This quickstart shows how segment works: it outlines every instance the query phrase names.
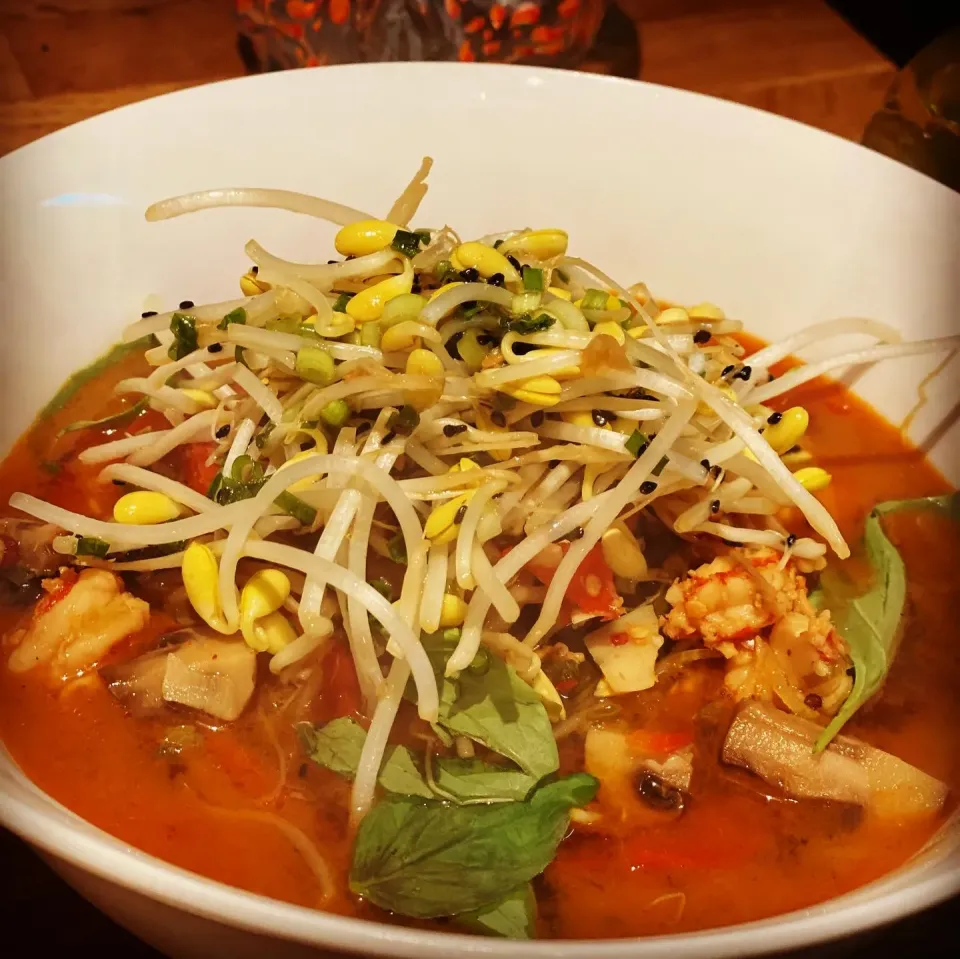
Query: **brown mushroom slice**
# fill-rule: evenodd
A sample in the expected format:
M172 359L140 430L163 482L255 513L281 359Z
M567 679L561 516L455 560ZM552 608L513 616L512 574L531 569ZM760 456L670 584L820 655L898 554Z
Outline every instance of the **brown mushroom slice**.
M241 640L225 640L201 638L187 642L167 656L162 685L162 696L164 700L198 709L216 718L229 721L238 718L254 692L256 669L256 653Z
M722 751L723 762L747 769L796 798L830 800L859 805L880 816L896 818L932 814L942 808L948 792L947 785L894 756L851 737L839 736L822 753L815 753L813 746L823 729L817 724L783 712L767 704L748 702L739 711L728 731Z

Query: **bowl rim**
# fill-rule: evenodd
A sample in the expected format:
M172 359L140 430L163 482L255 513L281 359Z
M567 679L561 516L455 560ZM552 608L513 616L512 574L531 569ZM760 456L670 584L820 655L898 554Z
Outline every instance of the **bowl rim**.
M97 877L177 909L260 935L367 954L415 959L446 959L453 951L467 956L518 957L590 956L599 959L668 956L678 959L720 959L812 945L881 926L960 893L960 869L920 877L906 888L893 888L866 899L856 899L864 890L884 882L888 876L827 902L765 919L688 933L610 940L569 939L522 942L457 933L422 930L328 913L251 893L199 875L132 847L73 813L27 779L10 757L9 761L24 782L13 782L19 793L0 791L0 822L38 848ZM117 122L117 117L151 110L173 98L184 102L248 84L310 84L321 70L339 76L349 73L438 72L514 73L582 87L603 85L638 89L638 95L701 101L708 110L749 111L754 123L833 143L832 149L857 150L863 162L887 164L897 168L902 178L918 178L928 184L936 181L887 157L826 131L757 108L690 91L620 77L520 65L421 62L351 64L231 78L161 93L96 114L23 145L0 159L0 173L13 172L16 165L83 128L96 135L98 125ZM944 195L954 201L953 192L937 183ZM9 757L0 741L0 757Z

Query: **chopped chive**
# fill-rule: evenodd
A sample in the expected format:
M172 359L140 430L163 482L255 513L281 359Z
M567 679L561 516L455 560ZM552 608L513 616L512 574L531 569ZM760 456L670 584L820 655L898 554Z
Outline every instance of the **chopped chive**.
M236 324L245 325L247 318L245 309L242 307L238 307L225 315L218 325L218 329L225 330L232 324Z
M355 294L346 292L341 292L334 303L332 308L334 312L338 312L345 313L348 302L352 299Z
M525 335L544 331L551 327L555 322L554 318L545 313L541 313L534 317L529 314L525 314L510 320L506 320L506 329L521 335ZM500 325L504 325L503 320Z
M419 252L420 245L422 238L418 233L398 229L391 243L392 248L406 257L411 258Z
M316 509L298 497L288 491L283 491L274 501L278 507L296 519L304 526L312 526L316 519L317 513Z
M341 399L331 401L320 410L320 418L329 425L336 428L342 427L348 419L351 411L349 406L345 400Z
M418 229L413 231L420 239L422 244L429 244L431 237L431 231L427 229Z
M542 292L544 288L543 275L543 270L541 269L528 266L524 266L522 272L522 278L524 289L531 292Z
M168 349L168 355L171 360L179 360L198 349L196 325L193 318L180 313L175 313L171 319L170 328L174 335L174 341Z
M663 457L652 470L652 475L659 476L668 463L668 457Z
M76 549L76 555L86 555L103 559L109 553L109 543L97 537L91 537L81 536L77 538Z
M608 302L608 295L606 291L594 289L586 289L580 305L582 309L605 310Z
M441 635L443 642L452 644L459 642L461 637L461 631L459 627L451 627L443 630Z
M624 443L626 450L636 457L639 457L645 449L649 441L648 437L644 433L639 430L634 430Z

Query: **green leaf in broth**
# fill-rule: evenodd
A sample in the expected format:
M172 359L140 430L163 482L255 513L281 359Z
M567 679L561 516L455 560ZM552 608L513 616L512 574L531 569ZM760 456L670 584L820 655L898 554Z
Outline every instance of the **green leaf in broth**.
M432 761L429 781L421 770L420 760L412 751L403 746L391 745L386 750L378 778L379 785L387 792L430 799L443 798L459 804L468 804L523 800L537 783L533 778L513 768L496 766L477 759L467 760L451 757L438 757ZM314 761L336 773L353 779L359 764L366 733L354 720L343 716L317 728L305 722L298 725L297 730L308 753Z
M138 351L142 352L156 345L157 341L151 334L133 342L117 344L90 364L74 373L66 380L54 396L40 412L39 418L43 419L55 414L64 408L80 389L105 371L131 354Z
M570 809L591 802L600 783L589 774L579 773L542 785L526 801L476 806L463 806L394 796L377 804L364 818L358 831L350 877L350 890L385 909L407 916L426 918L474 912L495 904L543 871L552 860L568 826Z
M870 589L851 597L851 585L840 573L827 569L822 576L819 588L810 598L818 608L830 608L835 614L837 628L847 644L855 672L853 688L842 707L817 740L813 751L822 752L860 707L880 689L892 665L902 634L902 622L906 598L906 569L900 554L884 532L880 517L903 510L930 509L940 511L953 520L960 518L960 493L941 496L891 501L877 504L866 521L863 541L865 556L873 575Z
M459 914L456 918L456 925L463 927L465 931L514 939L530 939L534 937L536 917L536 899L532 886L528 883L512 892L499 901L471 912Z

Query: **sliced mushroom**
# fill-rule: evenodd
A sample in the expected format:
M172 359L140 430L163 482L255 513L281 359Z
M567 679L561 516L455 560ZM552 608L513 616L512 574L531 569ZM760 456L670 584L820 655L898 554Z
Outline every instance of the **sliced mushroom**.
M175 703L197 709L219 719L232 720L240 715L254 692L257 654L242 641L209 638L192 630L182 630L167 637L165 646L124 665L103 670L103 674L113 695L137 712L159 710L165 702Z
M832 800L862 806L881 816L898 818L934 813L943 806L948 792L946 785L898 758L851 737L839 736L821 753L814 753L814 745L822 730L817 724L785 713L767 704L749 702L740 709L727 734L721 754L724 762L746 768L795 798Z

